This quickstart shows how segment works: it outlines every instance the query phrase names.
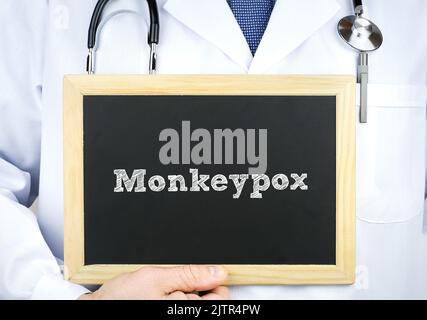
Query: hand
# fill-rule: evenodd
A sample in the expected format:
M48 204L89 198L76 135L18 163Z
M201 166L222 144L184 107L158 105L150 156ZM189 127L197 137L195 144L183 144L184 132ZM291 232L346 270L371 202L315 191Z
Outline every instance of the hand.
M168 299L179 300L219 300L228 299L229 296L228 289L222 285L227 277L227 272L222 266L216 266L185 265L185 266L167 268L151 267L144 267L134 272L121 275L107 282L96 291L94 293L82 295L79 299L84 300L109 300L118 299L143 300L147 299L152 300ZM201 291L206 292L204 295L200 296L193 291Z

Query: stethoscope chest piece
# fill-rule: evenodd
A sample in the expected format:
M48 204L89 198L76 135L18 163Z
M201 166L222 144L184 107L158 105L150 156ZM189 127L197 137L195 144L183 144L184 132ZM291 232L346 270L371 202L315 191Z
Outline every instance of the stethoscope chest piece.
M355 15L351 15L343 18L339 21L338 26L338 32L342 39L349 45L355 49L364 52L368 52L376 50L382 45L383 40L383 36L379 28L371 21L363 17Z

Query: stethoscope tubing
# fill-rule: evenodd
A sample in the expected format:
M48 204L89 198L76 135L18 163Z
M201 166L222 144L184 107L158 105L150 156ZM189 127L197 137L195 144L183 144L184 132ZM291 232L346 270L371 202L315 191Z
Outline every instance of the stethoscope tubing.
M157 65L157 55L156 50L159 42L160 30L160 22L158 9L156 0L146 0L148 5L150 18L150 22L147 40L147 42L150 48L149 73L152 74L156 73ZM98 0L93 11L88 31L87 47L88 49L87 64L86 69L88 74L95 74L95 65L94 61L96 48L97 31L101 20L103 11L110 0Z
M88 31L88 36L87 45L88 49L93 49L96 43L96 36L98 27L101 19L102 13L109 0L99 0L96 5L93 12Z

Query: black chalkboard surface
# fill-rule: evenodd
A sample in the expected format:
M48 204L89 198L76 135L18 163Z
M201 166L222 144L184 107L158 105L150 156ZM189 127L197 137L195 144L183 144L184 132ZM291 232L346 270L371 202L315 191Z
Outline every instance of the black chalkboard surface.
M353 227L341 228L345 220L348 225L353 223L351 216L338 215L342 188L337 182L342 175L337 169L342 147L338 146L341 110L337 108L344 95L336 94L273 94L253 95L238 90L232 94L211 92L170 92L165 85L166 94L144 92L128 94L113 92L102 94L96 91L82 95L80 115L82 156L81 161L82 218L79 233L80 267L109 266L115 270L121 266L199 264L218 264L240 266L281 266L302 268L308 272L306 279L294 280L288 275L281 280L273 271L273 280L243 280L243 283L309 283L318 266L320 273L328 267L335 271L340 268L339 277L319 276L313 283L348 283L352 281L352 263L345 262L350 271L341 269L345 259L353 255ZM348 170L347 179L352 179L352 168ZM96 270L92 272L91 279L96 279ZM351 196L347 201L351 212Z
M335 264L335 216L336 190L335 145L329 142L336 140L336 126L335 97L241 96L88 96L84 98L84 132L85 264L187 264L191 263L220 264ZM183 121L189 121L193 129L204 128L212 132L216 128L244 129L253 128L266 128L268 132L267 154L268 164L266 175L272 177L276 174L307 173L308 190L281 191L270 188L262 194L262 199L251 199L251 179L246 182L239 199L233 199L234 188L231 184L226 191L172 192L112 192L116 184L114 170L122 167L130 177L134 169L146 169L146 182L150 176L183 175L188 186L191 181L190 168L197 168L199 172L210 176L248 173L248 165L212 164L177 164L163 165L159 160L159 151L164 143L159 141L159 133L166 128L173 128L181 134ZM193 140L191 146L198 144Z

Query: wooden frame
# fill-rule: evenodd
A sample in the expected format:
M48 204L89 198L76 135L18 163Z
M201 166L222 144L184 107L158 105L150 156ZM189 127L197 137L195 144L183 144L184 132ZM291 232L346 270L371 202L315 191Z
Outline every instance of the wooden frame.
M103 76L71 75L64 78L64 147L64 182L65 228L64 232L65 256L65 278L76 283L87 284L100 284L124 272L133 271L141 267L140 265L84 265L84 224L83 173L83 96L89 95L261 95L336 96L336 124L336 181L337 185L336 202L336 265L225 265L229 272L228 284L236 285L263 284L350 284L354 282L355 270L355 78L351 76L246 76L233 75L215 76L163 76Z

